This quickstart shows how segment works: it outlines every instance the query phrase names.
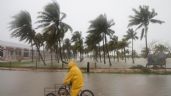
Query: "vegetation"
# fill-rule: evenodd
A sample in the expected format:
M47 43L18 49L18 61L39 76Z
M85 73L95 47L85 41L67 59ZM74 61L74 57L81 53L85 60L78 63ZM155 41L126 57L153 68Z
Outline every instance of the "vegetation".
M63 20L66 16L66 14L60 11L60 7L59 7L58 3L54 2L47 4L44 9L44 11L38 13L41 14L37 17L41 19L37 22L41 24L37 27L39 28L43 28L43 33L46 37L45 36L45 41L47 49L50 50L51 54L55 51L56 53L56 57L58 54L58 52L60 56L59 56L61 61L63 61L62 48L61 42L62 42L66 32L69 30L72 31L72 28L67 24L63 22ZM52 54L51 57L52 59ZM59 52L58 51L59 48Z
M45 61L49 58L45 56L45 52L48 52L50 54L51 62L51 66L55 66L53 62L58 62L58 64L65 60L69 60L73 53L76 58L79 54L80 61L82 61L84 57L93 57L96 62L100 61L106 64L106 56L109 61L109 66L112 66L112 63L116 62L116 57L118 63L120 59L127 61L127 58L131 52L132 62L135 63L134 59L137 55L136 49L134 49L134 40L138 39L136 31L141 28L142 29L141 34L141 39L145 36L146 48L142 52L146 57L149 51L147 44L147 36L148 28L150 23L157 23L161 24L165 22L158 20L153 18L158 15L157 14L154 9L150 11L148 6L140 6L139 9L140 10L134 9L133 10L136 15L130 16L128 27L139 26L134 30L133 28L129 28L123 38L119 38L115 33L115 32L112 28L115 24L114 19L108 19L106 14L101 14L94 19L90 21L90 24L87 33L89 34L85 38L85 42L81 31L73 31L72 27L63 21L67 16L65 12L61 12L61 8L57 2L52 1L52 2L46 5L42 11L38 12L38 19L36 23L40 24L33 30L31 16L28 11L22 11L14 16L12 21L10 24L10 30L12 31L11 36L17 38L21 41L25 41L33 47L36 47L38 54L38 56L42 61L44 65L47 65ZM168 50L162 45L156 45L154 50ZM71 38L65 38L67 32L73 32ZM129 50L129 44L130 44L129 40L131 40L132 46L131 50ZM38 33L34 30L40 29L43 31L40 33ZM64 68L63 62L61 67ZM41 48L44 48L42 53ZM112 62L112 57L113 59L114 62ZM37 62L36 65L37 67Z
M141 40L144 36L145 38L146 50L148 50L147 41L147 37L148 27L150 23L157 23L161 24L165 22L160 20L154 19L154 17L158 15L153 8L150 12L149 7L150 6L143 5L145 6L139 6L139 10L133 9L133 10L135 14L134 16L130 16L129 25L128 23L129 28L131 26L138 26L136 29L136 30L140 28L142 28L141 33ZM146 51L146 56L148 55L148 51Z
M91 34L93 34L97 35L97 38L102 40L103 44L102 47L103 47L104 65L106 62L105 57L107 53L108 57L110 66L111 66L111 63L109 54L109 50L107 44L107 36L110 36L114 34L114 31L111 29L109 28L111 27L115 24L113 20L109 20L108 22L106 15L104 14L105 15L101 15L103 14L99 15L96 19L91 21L90 23L91 23L89 27L89 31L87 31ZM99 42L101 42L100 40Z
M31 61L27 61L19 62L15 61L17 62L0 62L0 67L26 67L28 64L29 66L33 63ZM33 66L33 65L32 64L32 66Z
M148 51L151 53L149 54L154 54L160 52L168 53L167 54L169 58L170 56L170 49L168 45L157 42L152 42L149 44L150 48L149 46ZM145 57L146 52L146 48L143 48L141 51L141 56L144 57Z
M80 56L80 62L81 60L83 57L82 58L83 48L83 42L82 33L78 31L75 31L73 35L72 36L71 40L73 41L71 42L74 42L73 48L74 56L77 56L77 51L81 53L79 54Z
M10 30L12 30L11 36L14 37L19 38L20 41L24 41L29 43L33 48L33 43L35 44L40 57L41 57L42 61L43 61L44 65L46 65L40 52L40 49L38 44L40 43L35 41L37 41L35 37L37 35L35 35L36 33L34 29L32 27L32 23L30 14L26 11L21 11L20 13L12 17L15 19L10 23ZM32 58L33 60L33 57Z
M130 67L132 69L139 69L144 73L151 73L151 70L141 65L138 65Z
M125 38L128 40L131 39L132 41L132 61L134 64L134 57L133 44L133 40L135 40L139 38L135 35L137 35L136 31L135 33L133 29L128 29L127 34L126 36L125 34Z

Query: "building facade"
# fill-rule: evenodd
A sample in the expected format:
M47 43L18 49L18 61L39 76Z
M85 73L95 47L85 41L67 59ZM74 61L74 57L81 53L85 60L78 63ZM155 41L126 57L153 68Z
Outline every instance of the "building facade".
M4 41L0 40L0 60L3 61L13 61L18 60L18 61L27 59L31 59L32 55L32 50L31 46L21 44L9 42Z

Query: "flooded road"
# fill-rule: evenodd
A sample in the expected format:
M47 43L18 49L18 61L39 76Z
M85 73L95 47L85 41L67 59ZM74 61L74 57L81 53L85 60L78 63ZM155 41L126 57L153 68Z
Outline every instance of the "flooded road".
M85 88L91 89L94 92L95 96L171 96L171 90L170 92L171 86L171 75L151 75L131 74L118 74L96 73L93 73L89 74L84 74L85 80ZM62 83L64 77L66 73L64 72L41 72L21 71L11 71L1 70L0 73L0 96L44 96L44 88L53 86L58 83Z

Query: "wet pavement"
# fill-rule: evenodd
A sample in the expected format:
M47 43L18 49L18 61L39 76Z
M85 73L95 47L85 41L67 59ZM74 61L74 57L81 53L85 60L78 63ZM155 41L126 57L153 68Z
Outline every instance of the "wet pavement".
M171 76L169 75L153 75L133 74L118 74L96 73L93 73L89 74L84 74L85 82L85 86L84 88L92 90L94 92L95 96L171 96L171 85L170 80L171 82ZM53 84L57 84L62 83L64 77L66 73L67 72L46 72L26 71L15 71L1 70L0 73L0 96L44 96L44 88L47 87L51 87L55 85Z

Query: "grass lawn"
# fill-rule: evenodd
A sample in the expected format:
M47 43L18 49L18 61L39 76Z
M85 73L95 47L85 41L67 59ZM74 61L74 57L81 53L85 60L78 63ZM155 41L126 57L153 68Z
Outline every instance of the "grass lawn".
M53 64L49 63L51 62L46 62L46 65L43 65L42 62L37 62L37 65L35 60L34 62L31 61L24 61L20 62L16 61L11 62L7 61L1 61L0 63L0 67L5 67L9 68L14 67L14 68L19 67L25 67L23 68L29 67L27 68L32 67L36 67L37 66L39 68L61 68L62 66L62 65L56 62L53 62Z
M30 61L19 62L15 61L16 62L11 62L5 61L7 62L0 62L0 67L22 67L27 66L32 64L32 62Z

